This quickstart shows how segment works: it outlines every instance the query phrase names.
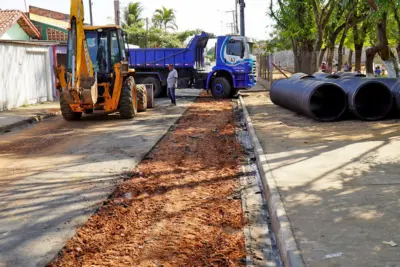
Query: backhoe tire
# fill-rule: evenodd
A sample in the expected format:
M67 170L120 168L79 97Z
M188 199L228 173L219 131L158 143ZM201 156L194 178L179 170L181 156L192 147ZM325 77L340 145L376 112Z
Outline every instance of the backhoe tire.
M69 103L71 102L69 98L73 98L72 97L69 93L66 93L62 92L60 96L60 108L63 118L67 121L73 121L80 120L82 116L82 113L80 112L74 112L71 108Z
M163 88L160 83L160 82L157 78L151 77L147 77L141 81L141 84L152 84L153 86L154 97L157 98L164 96L163 92Z
M138 103L138 112L145 112L147 109L147 92L146 88L144 84L140 84L136 86Z
M137 113L137 92L135 86L135 82L133 77L128 77L130 78L127 78L123 85L121 94L119 102L119 111L121 118L126 119L131 119L135 117Z
M229 82L226 78L222 77L218 77L214 79L213 80L211 86L211 91L214 98L229 98L231 94L232 90L231 84Z

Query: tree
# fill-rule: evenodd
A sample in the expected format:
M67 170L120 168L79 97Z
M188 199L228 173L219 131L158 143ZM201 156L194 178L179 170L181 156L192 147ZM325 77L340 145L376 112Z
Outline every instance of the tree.
M143 20L141 17L143 10L143 8L140 2L136 2L132 3L128 3L130 4L125 8L123 16L125 23L128 26L136 25L143 22Z
M329 0L325 5L325 1L312 0L308 0L311 5L313 10L314 18L316 29L316 36L315 41L313 47L311 59L311 63L312 73L318 69L317 62L318 58L323 42L325 28L329 21L336 5L337 1L333 0Z
M154 13L152 20L154 25L162 29L163 27L165 34L167 31L167 29L177 30L178 28L176 24L176 21L175 12L173 9L169 9L163 6L161 9L157 9Z
M396 21L397 29L395 33L396 36L397 34L397 44L396 49L399 62L400 60L400 15L399 6L399 2L395 3L397 2L394 0L388 0L391 9L392 9L394 16L394 20Z
M373 76L374 72L373 67L373 61L377 52L381 58L384 62L388 72L388 77L399 77L399 68L397 59L393 52L390 48L389 43L389 39L387 34L388 20L389 12L393 12L393 7L391 4L392 1L382 0L368 0L369 5L374 12L375 18L378 20L376 25L377 29L378 44L366 50L366 68L368 76ZM396 5L393 6L396 7Z
M295 71L298 72L313 73L316 68L310 65L312 52L313 52L313 45L315 42L315 34L316 30L312 14L312 8L306 1L300 0L276 0L278 9L274 9L274 0L271 0L268 15L276 21L276 34L281 36L290 40L291 47L294 55L294 61Z

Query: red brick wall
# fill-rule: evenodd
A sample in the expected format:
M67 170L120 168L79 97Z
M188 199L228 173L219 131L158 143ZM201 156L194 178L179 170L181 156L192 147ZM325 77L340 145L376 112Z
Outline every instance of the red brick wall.
M45 9L33 6L29 6L29 11L30 13L46 17L58 20L69 21L69 15L58 12Z

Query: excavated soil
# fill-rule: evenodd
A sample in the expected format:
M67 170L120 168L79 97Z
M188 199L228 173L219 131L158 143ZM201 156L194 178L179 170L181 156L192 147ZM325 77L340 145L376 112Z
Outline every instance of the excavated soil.
M146 157L134 172L133 178L124 181L98 211L81 227L55 260L48 267L63 266L244 266L245 248L243 231L244 223L240 199L237 193L239 186L239 165L243 155L240 145L235 140L234 119L231 102L227 100L216 100L203 96L196 101L173 128Z

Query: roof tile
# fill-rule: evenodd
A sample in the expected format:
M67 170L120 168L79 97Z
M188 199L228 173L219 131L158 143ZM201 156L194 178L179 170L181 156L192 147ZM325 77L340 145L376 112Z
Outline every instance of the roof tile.
M1 35L8 30L7 29L17 22L21 27L29 36L33 37L40 38L40 33L38 30L32 23L29 19L22 11L14 10L0 10L0 35Z

